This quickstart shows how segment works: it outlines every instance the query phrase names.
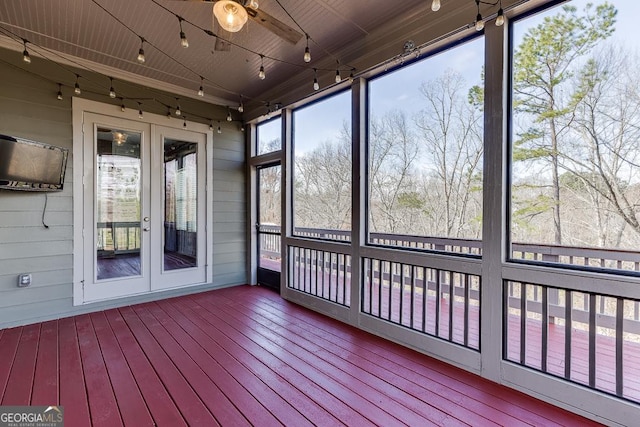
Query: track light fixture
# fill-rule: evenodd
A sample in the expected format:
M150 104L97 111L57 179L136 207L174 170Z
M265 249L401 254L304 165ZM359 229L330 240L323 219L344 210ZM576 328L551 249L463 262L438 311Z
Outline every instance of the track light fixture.
M179 16L178 17L180 29L180 35L181 45L183 48L187 48L189 47L189 43L183 30L182 25L183 18Z
M144 48L144 43L145 39L144 38L140 36L141 43L137 58L137 61L142 64L144 64L146 59L145 57Z
M79 83L79 77L80 77L77 73L76 75L76 79L74 87L74 92L76 95L80 95L81 93L81 89Z
M31 58L29 53L27 49L27 45L28 41L29 40L23 39L24 50L23 51L23 61L27 63L31 63Z
M113 99L116 98L116 94L115 90L113 86L113 78L109 76L110 82L109 97Z
M304 54L303 59L305 63L309 63L311 61L311 57L309 45L309 40L310 38L308 34L306 34L306 46Z

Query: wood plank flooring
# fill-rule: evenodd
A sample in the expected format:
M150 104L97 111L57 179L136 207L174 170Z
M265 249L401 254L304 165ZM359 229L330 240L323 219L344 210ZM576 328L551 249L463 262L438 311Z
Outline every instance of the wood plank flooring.
M0 331L0 405L64 405L66 426L144 426L148 425L237 426L372 425L447 426L589 426L595 423L479 377L282 300L275 292L259 287L240 286Z

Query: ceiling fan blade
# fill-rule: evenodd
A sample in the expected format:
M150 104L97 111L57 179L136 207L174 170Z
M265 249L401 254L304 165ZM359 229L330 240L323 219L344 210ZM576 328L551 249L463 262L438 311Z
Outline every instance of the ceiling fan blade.
M250 18L255 22L261 25L276 35L294 45L298 43L302 39L303 35L291 27L260 9L254 9L247 7L246 9Z

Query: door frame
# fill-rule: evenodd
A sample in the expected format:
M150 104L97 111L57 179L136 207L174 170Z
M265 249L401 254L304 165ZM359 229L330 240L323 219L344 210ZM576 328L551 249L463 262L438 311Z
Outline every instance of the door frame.
M280 271L277 271L260 266L260 262L261 258L260 254L261 250L261 234L271 234L269 233L261 232L259 228L260 218L260 210L262 205L261 192L261 183L260 174L261 170L275 167L279 167L282 175L282 165L280 160L269 163L265 163L255 166L255 178L254 176L256 190L255 199L255 216L256 220L255 224L256 232L256 283L271 288L280 292L281 288L282 266ZM280 213L280 232L279 234L281 242L280 247L281 257L280 264L282 265L282 210ZM282 201L284 195L281 186L280 189L280 197ZM282 202L277 206L281 210ZM281 184L282 178L279 184Z
M156 141L152 140L159 135L158 127L184 130L183 122L178 120L168 121L166 117L150 113L144 113L144 119L139 119L136 109L125 109L125 111L114 105L73 97L72 102L73 148L72 156L73 218L73 306L81 305L104 301L130 297L134 295L143 295L164 291L166 288L154 290L150 285L148 291L129 295L123 295L104 299L86 300L85 295L85 258L94 254L85 254L84 248L85 230L84 208L85 202L85 187L88 183L86 177L91 171L93 167L86 167L84 160L84 131L93 132L89 129L85 129L84 120L85 113L100 115L111 121L125 120L131 122L143 123L150 126L149 141L152 145ZM177 286L172 289L183 288L212 283L213 277L213 253L212 249L213 243L213 134L208 125L188 121L188 130L205 135L205 184L206 205L205 226L205 242L206 254L204 282ZM151 214L159 215L158 211Z

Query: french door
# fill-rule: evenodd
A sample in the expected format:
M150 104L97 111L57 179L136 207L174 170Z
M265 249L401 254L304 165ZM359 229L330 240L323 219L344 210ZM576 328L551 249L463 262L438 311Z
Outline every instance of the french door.
M84 200L83 240L84 254L84 279L83 300L87 302L138 294L206 282L206 149L206 138L205 134L89 113L85 113L83 126Z
M257 168L257 220L256 228L258 239L258 256L257 279L258 283L280 291L281 262L281 164L271 164Z

